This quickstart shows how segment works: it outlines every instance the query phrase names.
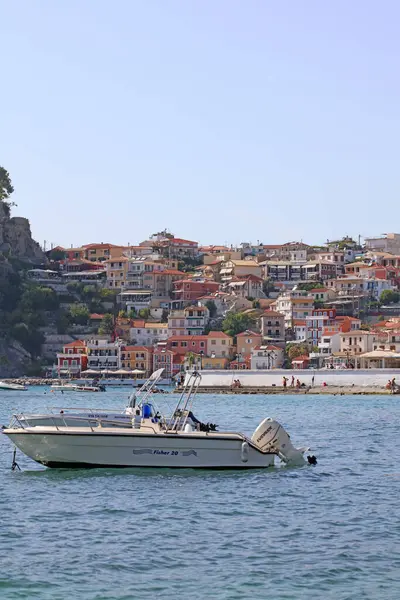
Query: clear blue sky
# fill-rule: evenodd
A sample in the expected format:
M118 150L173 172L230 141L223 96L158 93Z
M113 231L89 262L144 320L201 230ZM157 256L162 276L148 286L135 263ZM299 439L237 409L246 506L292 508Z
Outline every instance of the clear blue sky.
M399 230L400 137L399 2L363 0L285 0L0 0L1 105L0 116L0 163L9 170L16 190L14 215L29 216L35 239L65 245L95 242L135 243L165 226L178 236L209 243L255 241L274 243L300 239L312 244L343 234L370 235Z

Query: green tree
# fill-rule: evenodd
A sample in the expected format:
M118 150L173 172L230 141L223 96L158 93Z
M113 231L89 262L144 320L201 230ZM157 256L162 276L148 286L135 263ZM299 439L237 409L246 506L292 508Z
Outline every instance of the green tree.
M250 328L252 321L250 317L246 314L242 313L228 313L228 314L223 321L222 326L222 330L228 335L234 337L238 334Z
M164 309L163 309L161 317L161 322L164 323L168 322L168 314L169 314L168 310Z
M314 281L312 282L308 282L300 283L297 285L297 289L300 290L308 291L319 288L323 288L324 286L322 281Z
M186 354L186 358L190 367L192 367L195 361L195 356L193 352L189 352Z
M259 309L260 307L260 301L258 299L254 299L252 303L252 307L256 309Z
M19 303L21 295L21 279L20 275L16 273L10 272L4 280L0 282L0 309L9 312L13 311Z
M70 322L68 316L66 312L62 310L60 310L57 315L56 321L57 333L62 334L63 334L67 333L69 326Z
M105 335L109 335L113 333L114 329L114 319L112 314L108 313L106 313L103 318L100 324L99 331L99 333Z
M83 283L76 281L72 281L67 283L67 290L72 294L76 294L80 296L84 287Z
M59 300L57 294L52 288L36 285L27 285L22 294L19 304L22 310L33 311L43 310L46 311L52 311L58 309L59 305Z
M300 356L309 354L309 349L307 345L308 344L287 344L286 349L287 354L289 358L291 361Z
M89 303L94 299L97 294L97 289L95 285L85 285L82 290L81 295L82 300L85 302Z
M10 202L9 199L14 191L10 177L9 173L4 167L0 166L0 200L3 204L7 215L10 215L11 207L16 205L14 202Z
M263 292L268 298L270 293L275 291L275 286L273 282L270 280L268 279L263 281Z
M217 312L217 307L214 300L208 300L205 304L205 305L208 309L210 314L210 318L214 318L216 316Z
M148 308L144 308L139 310L139 315L142 319L146 320L149 318L150 314L150 309Z
M89 311L87 307L75 303L70 306L69 310L69 314L68 316L71 323L79 325L87 325L89 321Z
M400 298L399 292L391 290L383 290L380 296L380 300L381 304L388 305L386 304L398 303Z
M100 296L101 300L110 302L114 302L118 293L114 290L103 288L100 292Z
M137 315L136 311L133 307L129 312L128 314L128 318L131 319L135 319Z
M118 314L118 317L121 318L127 318L127 312L124 310L120 310Z
M60 249L54 249L49 252L48 257L50 261L59 261L64 260L66 256L65 251L64 251Z

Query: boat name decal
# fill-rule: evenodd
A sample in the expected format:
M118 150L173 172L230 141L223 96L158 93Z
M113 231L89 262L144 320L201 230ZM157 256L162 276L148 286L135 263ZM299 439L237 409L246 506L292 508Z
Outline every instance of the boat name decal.
M136 455L151 454L155 455L174 456L178 456L180 451L175 450L167 451L158 449L154 450L148 449L133 449L132 452ZM182 456L187 457L192 455L197 457L197 452L193 450L183 451L181 453Z
M94 413L92 414L87 414L88 418L108 418L109 415L107 414L100 414Z

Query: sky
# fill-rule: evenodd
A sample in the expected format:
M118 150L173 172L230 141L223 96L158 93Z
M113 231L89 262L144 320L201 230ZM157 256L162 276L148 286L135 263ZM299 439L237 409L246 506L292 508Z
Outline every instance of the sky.
M33 235L41 244L69 246L95 242L135 244L165 227L178 237L214 244L246 242L279 243L298 240L316 244L345 235L373 236L399 230L400 150L400 38L398 31L400 4L395 0L334 0L132 0L0 0L1 91L0 96L0 164L9 171L15 188L13 214L30 218Z

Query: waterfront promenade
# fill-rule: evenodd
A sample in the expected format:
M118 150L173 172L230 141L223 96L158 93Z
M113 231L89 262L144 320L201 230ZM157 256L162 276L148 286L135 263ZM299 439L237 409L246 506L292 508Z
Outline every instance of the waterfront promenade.
M311 394L316 395L347 394L351 395L360 394L391 394L390 390L386 389L388 381L395 379L396 384L400 386L400 369L379 369L357 370L352 369L332 370L290 370L278 369L258 371L244 370L237 371L231 370L201 370L201 381L197 393L246 394ZM40 385L49 387L61 381L57 379L24 378L3 380L13 383L20 383L33 386ZM131 387L132 383L118 380L108 380L105 387ZM173 393L180 390L173 387L162 384L161 388L169 393ZM235 386L235 381L240 381L240 387ZM286 387L283 386L283 378L286 378ZM298 379L301 387L295 387ZM292 387L292 377L295 381ZM76 380L77 384L82 380Z

